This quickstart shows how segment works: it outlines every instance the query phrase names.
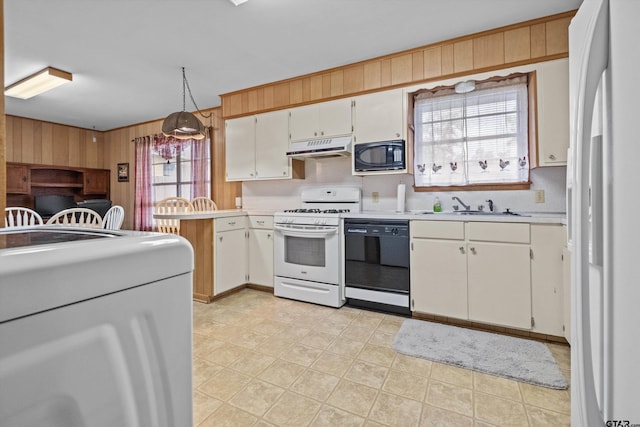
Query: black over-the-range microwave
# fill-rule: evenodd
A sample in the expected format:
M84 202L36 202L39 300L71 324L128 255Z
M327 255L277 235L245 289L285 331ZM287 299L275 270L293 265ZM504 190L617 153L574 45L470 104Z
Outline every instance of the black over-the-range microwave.
M406 169L406 144L405 140L390 140L385 141L355 144L353 147L354 169L357 172L396 170Z

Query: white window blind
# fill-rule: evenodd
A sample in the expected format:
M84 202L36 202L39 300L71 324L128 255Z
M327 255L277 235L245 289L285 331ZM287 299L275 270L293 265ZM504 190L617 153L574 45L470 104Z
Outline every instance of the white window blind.
M473 184L516 183L529 182L527 76L522 76L497 82L488 82L476 85L476 91L459 95L452 89L421 92L415 95L414 113L415 135L415 186L461 186Z

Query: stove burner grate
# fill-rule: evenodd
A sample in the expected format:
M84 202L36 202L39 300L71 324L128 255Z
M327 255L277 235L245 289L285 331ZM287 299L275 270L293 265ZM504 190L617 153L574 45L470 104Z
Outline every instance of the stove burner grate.
M315 208L314 209L308 208L300 208L296 209L286 210L283 212L288 213L324 213L332 214L343 213L347 213L351 211L348 209L325 209L323 210Z

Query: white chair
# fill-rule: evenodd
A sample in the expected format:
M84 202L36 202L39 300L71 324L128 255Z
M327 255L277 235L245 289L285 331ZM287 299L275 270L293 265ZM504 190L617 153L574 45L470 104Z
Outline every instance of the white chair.
M155 206L155 214L169 214L193 212L193 206L189 200L179 197L169 197L157 202ZM165 233L179 234L180 226L180 219L156 219L158 228L158 231Z
M7 207L5 210L5 228L13 228L30 226L39 225L43 225L43 220L39 214L31 209L23 207Z
M200 212L203 211L213 211L217 210L217 206L214 201L207 197L198 197L191 200L191 203L193 207L194 211Z
M120 230L121 227L124 220L124 211L123 207L118 205L114 205L106 212L104 217L102 226L104 229L115 230Z
M85 208L69 208L71 209L66 209L57 213L48 220L46 224L48 225L55 224L92 228L102 228L103 221L99 214L95 211Z

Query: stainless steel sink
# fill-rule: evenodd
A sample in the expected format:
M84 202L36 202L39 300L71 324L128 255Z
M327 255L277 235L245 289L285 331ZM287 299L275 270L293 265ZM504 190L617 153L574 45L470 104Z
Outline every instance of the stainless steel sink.
M473 210L459 210L457 211L446 211L440 212L426 211L418 212L416 213L422 215L433 214L437 215L446 214L462 215L479 216L530 216L528 215L524 215L510 211L498 212L485 211Z
M521 216L523 215L508 210L501 212L482 211L476 210L464 210L460 211L453 211L450 213L461 215L476 215L497 216Z

